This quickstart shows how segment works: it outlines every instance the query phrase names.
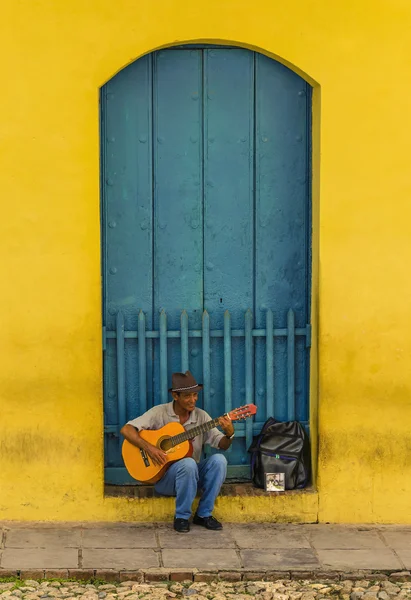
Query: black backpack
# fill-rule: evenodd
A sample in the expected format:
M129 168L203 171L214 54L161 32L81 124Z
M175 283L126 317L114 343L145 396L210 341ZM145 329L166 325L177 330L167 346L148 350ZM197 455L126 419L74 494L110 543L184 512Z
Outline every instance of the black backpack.
M310 477L311 457L309 439L302 425L298 421L280 422L271 417L265 423L260 433L254 440L248 451L251 453L251 478L255 486L261 488L265 488L265 473L285 473L285 490L307 487Z

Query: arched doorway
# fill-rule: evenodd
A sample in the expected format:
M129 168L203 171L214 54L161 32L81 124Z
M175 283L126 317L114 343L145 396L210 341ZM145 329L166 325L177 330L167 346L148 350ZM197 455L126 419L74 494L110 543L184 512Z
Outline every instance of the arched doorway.
M310 201L311 87L287 67L260 54L240 48L184 46L166 49L143 57L118 73L101 89L102 199L105 445L106 482L124 483L129 480L121 459L119 430L124 423L157 403L169 401L167 390L172 372L189 368L206 386L198 404L215 417L234 407L251 402L258 404L257 418L237 425L235 442L229 454L229 477L248 477L248 444L269 415L282 420L295 418L308 425L309 405L310 290L311 276L311 212Z

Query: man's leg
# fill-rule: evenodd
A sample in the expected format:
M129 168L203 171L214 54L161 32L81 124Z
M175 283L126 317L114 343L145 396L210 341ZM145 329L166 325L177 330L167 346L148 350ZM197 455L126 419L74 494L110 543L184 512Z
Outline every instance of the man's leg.
M221 529L221 524L213 518L209 519L214 508L214 504L223 483L226 477L227 469L227 459L221 454L216 454L200 462L198 466L199 474L199 486L203 491L197 511L193 522L204 526L211 529Z
M159 494L167 496L176 496L176 505L175 518L188 520L191 515L191 507L196 495L199 475L197 463L191 458L184 458L172 464L168 469L163 477L155 485L155 489Z

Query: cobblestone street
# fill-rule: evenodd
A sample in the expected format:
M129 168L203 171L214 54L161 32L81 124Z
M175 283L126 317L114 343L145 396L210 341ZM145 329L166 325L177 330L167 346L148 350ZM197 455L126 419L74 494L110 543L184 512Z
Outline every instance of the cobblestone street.
M43 581L28 580L17 582L0 583L0 600L44 600L48 599L63 600L137 600L142 598L163 600L185 598L192 600L240 600L253 597L263 600L321 600L327 598L346 600L390 600L411 598L411 581L393 583L388 580L377 581L361 580L346 580L338 582L329 581L320 583L306 580L280 580L269 582L254 581L238 582L205 582L183 583L178 582L160 583L137 583L133 581L127 581L117 585L112 583L81 584L76 582Z

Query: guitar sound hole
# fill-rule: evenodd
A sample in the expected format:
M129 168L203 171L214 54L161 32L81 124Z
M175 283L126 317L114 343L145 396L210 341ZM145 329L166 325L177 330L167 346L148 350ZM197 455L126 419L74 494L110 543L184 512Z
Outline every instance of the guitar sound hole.
M172 447L172 443L170 438L165 438L167 439L163 439L160 443L160 447L163 451L167 451L171 449Z

